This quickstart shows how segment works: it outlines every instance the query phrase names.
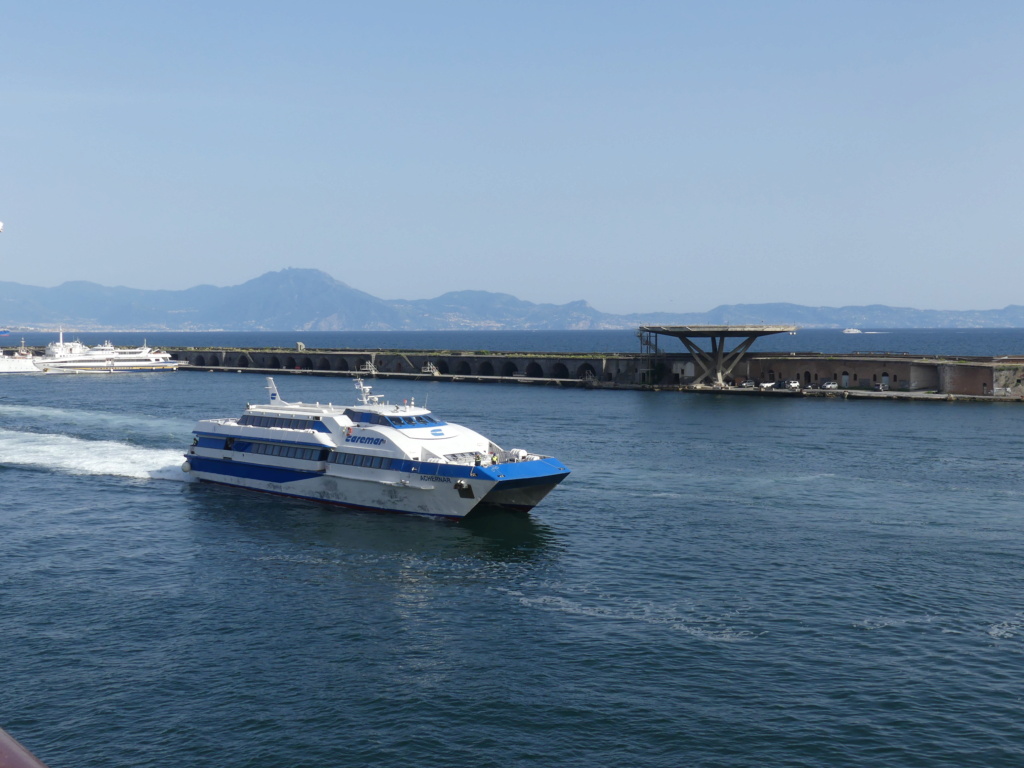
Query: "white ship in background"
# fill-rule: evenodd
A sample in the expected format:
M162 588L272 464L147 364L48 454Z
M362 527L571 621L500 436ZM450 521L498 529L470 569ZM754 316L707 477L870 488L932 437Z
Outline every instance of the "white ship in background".
M48 344L42 356L35 356L28 352L23 343L13 355L0 357L0 372L13 373L105 373L175 371L181 363L172 359L170 354L144 345L136 348L122 348L113 346L109 341L97 346L90 347L77 340L65 342L61 330L58 341Z
M14 350L13 355L0 354L0 373L37 373L41 372L34 362L37 360L25 346L24 340L22 340L20 347Z

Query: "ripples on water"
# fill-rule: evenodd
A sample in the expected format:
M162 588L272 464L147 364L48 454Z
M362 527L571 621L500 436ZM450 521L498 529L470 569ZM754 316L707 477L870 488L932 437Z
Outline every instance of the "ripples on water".
M1013 405L778 400L487 385L379 381L377 390L397 399L409 396L512 447L522 445L553 452L575 471L530 517L501 514L454 523L352 512L188 482L178 468L194 417L237 414L246 401L263 400L262 379L249 375L180 373L124 377L7 377L0 401L0 482L6 493L0 520L0 643L5 661L4 725L52 766L598 766L1017 766L1021 762L1020 669L1024 654L1021 409ZM347 400L350 381L288 378L282 396L297 400Z

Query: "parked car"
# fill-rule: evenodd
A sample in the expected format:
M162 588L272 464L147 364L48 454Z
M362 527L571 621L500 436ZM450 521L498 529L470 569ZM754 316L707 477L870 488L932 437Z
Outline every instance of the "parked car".
M801 387L799 380L786 380L784 386L788 390L800 391Z
M828 380L821 383L820 388L824 390L831 390L838 389L838 383L832 380Z
M754 388L756 385L753 380L748 379L739 383L739 388Z
M875 391L889 391L890 388L888 384L882 383L877 383L873 386Z
M760 389L764 390L771 389L775 387L776 383L775 381L767 381L760 384Z

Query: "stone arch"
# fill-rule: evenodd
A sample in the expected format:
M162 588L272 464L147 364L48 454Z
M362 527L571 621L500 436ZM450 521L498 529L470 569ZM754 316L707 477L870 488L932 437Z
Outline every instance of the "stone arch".
M317 365L317 369L327 371L331 370L331 360L327 357L321 357Z
M597 372L591 364L587 363L583 363L577 368L576 375L577 379L597 379ZM607 381L611 379L611 375L609 372Z
M206 365L205 357L202 355L200 355L195 358L195 365L198 366L205 367Z
M279 358L275 355L270 358L269 365L270 368L278 369L282 368L282 364Z
M447 361L443 360L437 360L434 364L440 374L444 375L448 375L450 370Z
M483 376L495 376L494 368L493 364L489 360L485 360L479 365L478 375Z
M349 371L350 369L349 364L346 358L339 356L335 362L335 370L340 371Z
M457 365L455 371L456 375L471 375L471 369L469 364L466 360L461 360Z
M514 363L510 361L507 361L502 368L502 373L500 374L504 377L510 377L514 376L518 373L518 369Z
M564 363L558 362L553 365L551 371L551 378L564 379L569 378L569 374L568 369Z
M526 377L533 378L542 378L544 374L540 364L535 361L530 361L527 365L525 372Z

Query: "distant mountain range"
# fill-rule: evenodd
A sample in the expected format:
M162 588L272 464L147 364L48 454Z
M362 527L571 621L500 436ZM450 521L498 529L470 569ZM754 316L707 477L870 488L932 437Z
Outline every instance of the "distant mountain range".
M1024 306L1012 305L1003 309L963 311L922 310L884 306L812 307L783 303L722 305L708 312L613 314L598 311L582 300L560 305L530 303L507 294L482 291L460 291L425 300L384 300L344 284L318 269L289 269L267 273L240 285L220 288L206 285L175 291L107 287L89 282L68 282L51 289L0 281L0 326L14 329L131 330L335 331L352 330L555 330L628 329L643 325L734 324L792 324L807 328L967 328L1024 327Z

